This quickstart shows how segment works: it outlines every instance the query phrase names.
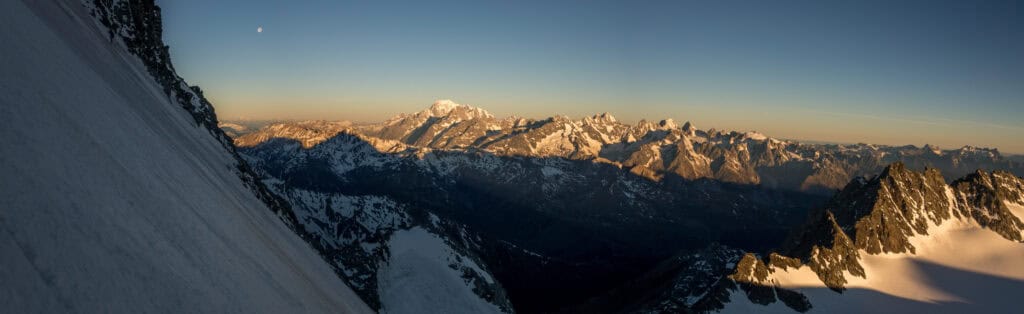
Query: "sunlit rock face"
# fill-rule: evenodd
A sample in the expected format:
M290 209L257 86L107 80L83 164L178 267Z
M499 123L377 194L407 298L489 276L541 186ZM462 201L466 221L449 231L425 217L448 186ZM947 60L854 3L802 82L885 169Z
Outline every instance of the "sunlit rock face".
M849 312L898 310L956 313L967 311L1001 311L1013 302L1006 292L1024 288L1024 244L1021 239L1024 228L1024 179L1003 171L990 172L978 171L948 184L937 169L918 172L906 169L905 165L896 162L874 178L854 180L821 209L812 213L808 222L785 243L779 253L771 253L766 260L751 254L745 256L723 287L734 292L716 296L704 303L712 306L702 309L730 312L765 310L772 312L800 311Z

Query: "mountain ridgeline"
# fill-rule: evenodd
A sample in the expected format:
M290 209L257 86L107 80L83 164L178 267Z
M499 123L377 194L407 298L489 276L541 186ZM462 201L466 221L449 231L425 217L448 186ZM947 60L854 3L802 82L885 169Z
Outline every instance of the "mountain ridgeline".
M440 100L426 110L367 125L322 121L279 123L240 133L234 140L244 158L258 170L270 188L293 204L301 226L366 302L387 309L386 269L376 266L393 264L391 237L406 230L423 229L444 241L459 260L471 260L473 265L448 265L463 274L466 289L501 311L652 311L677 312L727 309L733 291L748 291L755 305L781 299L788 310L809 310L813 304L801 292L765 283L775 267L813 269L823 287L841 290L848 276L866 276L857 259L864 254L895 253L915 254L910 240L948 219L969 220L1010 240L1020 240L1020 222L1002 201L1021 196L1019 189L1010 189L1022 165L992 149L968 147L943 151L931 146L820 145L773 139L758 133L699 130L690 123L679 126L669 120L626 125L606 113L575 121L561 116L542 120L513 118L498 119L481 109ZM950 183L939 172L963 177ZM979 168L1000 170L994 173L978 172Z
M934 146L885 146L865 144L808 144L771 138L756 132L701 130L689 122L679 125L669 119L656 122L641 121L634 125L620 123L608 112L577 120L561 116L540 120L511 117L499 119L482 109L441 99L425 110L411 114L402 114L380 123L356 126L341 122L311 121L278 124L236 136L235 143L241 147L255 146L271 138L290 138L302 141L304 146L309 147L341 132L392 141L417 149L480 151L500 156L549 157L606 163L655 181L671 176L689 180L709 179L724 182L830 195L856 177L875 175L892 162L902 162L912 169L935 168L954 179L981 169L998 169L1024 176L1024 162L1001 155L998 150L966 146L955 150L942 150Z
M668 259L647 273L577 308L581 312L604 311L647 313L742 313L757 312L774 313L819 312L826 313L911 312L961 313L971 311L1000 312L1014 305L1014 293L1024 286L1024 239L1024 180L1004 171L986 172L980 170L947 184L938 170L913 171L895 162L874 178L857 178L823 206L812 211L804 224L797 228L778 248L766 254L738 250L713 244L707 248Z
M799 271L831 290L842 293L855 278L862 286L864 281L900 281L908 278L877 278L894 259L921 259L936 263L949 262L967 264L967 269L986 269L985 263L994 259L1003 259L1011 264L1001 264L997 267L1019 268L1024 232L1024 179L1003 171L986 172L980 170L947 184L939 171L933 168L920 172L909 170L903 163L893 163L875 178L854 180L824 206L812 212L807 222L782 245L778 252L773 252L762 258L752 253L745 254L734 271L723 284L734 290L737 282L752 303L769 304L780 301L792 309L802 312L813 309L815 300L788 288ZM695 304L697 308L720 310L728 307L728 294L717 294ZM982 252L986 257L974 264L964 247L989 247L994 242L1009 249ZM990 296L1007 296L1000 288L988 286L977 289ZM1024 286L1022 274L1014 270L1008 273L1015 287ZM951 307L941 312L959 312L965 308ZM981 304L979 308L999 309L993 304ZM984 238L967 238L971 234L984 234ZM857 297L850 297L851 305ZM914 288L900 287L906 291ZM961 300L969 303L977 300Z
M1004 312L1017 306L1013 293L1024 288L1024 159L975 146L943 151L933 146L819 145L771 138L759 133L706 130L669 120L624 124L607 113L576 120L561 116L545 119L497 118L482 109L440 100L425 110L368 125L323 121L278 123L257 129L248 124L221 123L201 90L177 75L164 41L160 8L151 0L13 1L0 2L1 39L5 70L0 75L0 114L8 118L0 127L0 190L5 206L0 215L0 305L9 312L137 312L154 311L406 313L599 312L646 313L728 312Z

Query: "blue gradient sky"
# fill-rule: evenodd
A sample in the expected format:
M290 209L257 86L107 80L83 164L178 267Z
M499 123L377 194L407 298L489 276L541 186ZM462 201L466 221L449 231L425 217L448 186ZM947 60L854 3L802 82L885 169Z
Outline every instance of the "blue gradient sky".
M954 146L971 145L997 147L1006 152L1024 153L1024 4L1019 1L861 1L565 1L219 1L177 0L157 2L164 8L165 36L180 75L204 88L222 117L325 119L377 121L398 113L416 111L441 98L482 107L501 117L513 114L536 118L560 114L576 117L607 111L624 121L668 118L693 121L698 127L737 130L757 130L775 137L844 142Z

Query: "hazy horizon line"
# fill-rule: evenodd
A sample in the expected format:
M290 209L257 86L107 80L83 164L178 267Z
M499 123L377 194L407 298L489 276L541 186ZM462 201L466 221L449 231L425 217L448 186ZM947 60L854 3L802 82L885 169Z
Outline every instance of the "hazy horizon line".
M1024 152L1006 151L994 146L987 146L967 144L950 146L927 143L920 144L908 143L899 144L893 143L873 143L867 140L859 141L828 140L800 137L782 136L776 137L771 134L752 129L706 128L700 128L700 122L688 119L679 121L672 118L649 119L645 118L635 119L619 119L613 111L599 111L592 114L577 116L556 113L540 117L530 117L511 114L501 117L496 115L494 119L522 118L540 121L559 116L567 117L573 120L580 120L605 114L609 114L615 117L616 122L628 125L636 125L642 121L655 122L670 120L681 126L686 123L690 123L696 126L698 130L708 131L713 129L718 131L743 133L748 132L757 132L776 139L815 145L852 145L863 144L894 147L905 146L912 146L920 148L927 146L938 147L942 150L954 150L965 147L971 147L996 150L1000 153L1009 156L1024 156ZM896 116L886 116L815 110L810 110L815 113L838 116L844 116L931 125L940 125L944 123L936 120L943 120L947 123L988 127L1011 130L1024 130L1022 127L1009 126L966 120L956 120L936 118L911 118ZM219 121L223 123L266 123L260 127L275 123L282 123L312 121L347 122L356 125L370 125L383 122L403 114L411 114L427 110L433 105L411 112L401 112L381 119L370 121L339 118L308 118L296 117L274 118L252 118L242 116L223 118ZM483 107L452 102L458 105L465 106L487 110ZM438 99L435 103L442 101L451 101Z

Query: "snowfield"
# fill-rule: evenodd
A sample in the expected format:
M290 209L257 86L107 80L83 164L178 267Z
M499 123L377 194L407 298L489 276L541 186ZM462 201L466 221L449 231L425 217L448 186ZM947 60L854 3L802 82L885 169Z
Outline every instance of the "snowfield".
M862 263L867 279L846 274L848 290L840 294L826 288L817 275L806 266L796 269L778 270L770 276L781 287L801 292L806 295L812 305L811 313L1001 313L1019 306L1017 296L1024 288L1024 244L1008 240L991 230L983 228L972 220L959 220L954 218L929 227L928 235L912 237L911 242L917 249L917 254L887 254L871 255L861 249ZM765 306L753 303L741 292L735 292L730 296L734 301L726 305L724 313L749 313L754 311L769 313L795 313L780 301ZM1022 213L1020 205L1011 205L1018 218Z
M235 159L204 129L197 126L190 115L166 96L138 59L101 31L78 1L0 1L0 87L0 287L1 312L249 312L272 313L325 312L359 313L371 312L313 251L246 189L235 173Z
M480 274L490 283L494 280L473 261L461 256L450 248L443 239L418 226L411 229L396 231L388 242L391 256L387 263L381 266L379 278L380 297L383 306L381 313L501 313L500 308L478 297L467 284L460 271L448 266L468 267Z

